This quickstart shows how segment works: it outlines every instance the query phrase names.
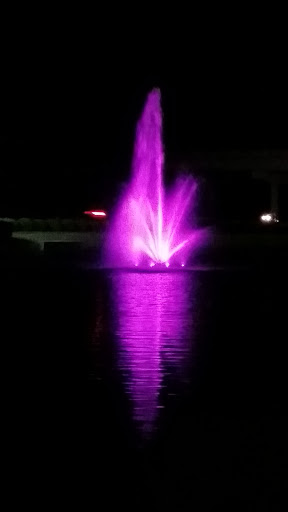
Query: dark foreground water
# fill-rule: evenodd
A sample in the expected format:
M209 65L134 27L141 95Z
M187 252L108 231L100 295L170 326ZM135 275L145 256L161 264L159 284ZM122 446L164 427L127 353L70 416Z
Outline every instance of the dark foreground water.
M287 465L287 295L288 275L286 270L274 268L258 270L201 270L160 273L147 273L66 269L2 270L2 294L5 304L2 314L2 359L4 382L3 414L5 457L4 469L14 495L42 507L48 502L63 507L73 504L83 510L89 504L97 509L124 506L133 509L160 507L165 510L213 509L219 504L228 504L232 511L236 504L284 504L286 497Z

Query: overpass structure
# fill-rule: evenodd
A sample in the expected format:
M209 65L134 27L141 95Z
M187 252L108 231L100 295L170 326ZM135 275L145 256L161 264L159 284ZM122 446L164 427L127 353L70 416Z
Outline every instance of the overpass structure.
M242 171L249 172L252 179L263 180L270 184L270 202L271 212L278 218L279 204L279 186L282 184L288 184L288 149L281 150L253 150L217 151L213 151L202 153L195 153L192 159L199 170L212 172L219 171L235 174Z

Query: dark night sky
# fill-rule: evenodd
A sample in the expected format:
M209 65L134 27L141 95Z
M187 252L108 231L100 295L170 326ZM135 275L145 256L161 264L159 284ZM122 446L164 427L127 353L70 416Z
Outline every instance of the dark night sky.
M77 203L81 209L85 202L105 205L129 173L135 125L147 94L153 86L161 87L164 116L164 135L167 164L189 162L196 151L208 152L212 150L287 148L288 105L287 94L286 62L278 51L272 49L269 41L244 50L241 39L234 47L229 39L224 40L220 46L215 44L214 35L208 41L206 33L201 33L201 41L188 37L181 45L173 31L169 43L146 44L140 48L134 38L123 46L115 34L112 42L99 38L81 39L79 35L73 40L68 38L59 47L48 43L38 48L34 39L29 47L18 45L4 75L4 90L1 96L2 109L0 138L1 210L18 204L20 209L33 204L37 210L42 205L60 201L69 208Z

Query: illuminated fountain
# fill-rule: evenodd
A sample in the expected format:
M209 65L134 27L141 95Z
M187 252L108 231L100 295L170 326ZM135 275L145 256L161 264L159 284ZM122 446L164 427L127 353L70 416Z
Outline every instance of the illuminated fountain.
M111 221L107 239L105 260L112 266L147 266L154 267L174 265L184 266L191 250L197 246L203 235L203 230L192 230L188 223L196 187L195 181L190 176L179 179L170 191L164 190L163 179L164 153L162 139L162 122L161 97L159 89L154 89L148 96L142 115L137 126L132 168L132 178L121 198Z

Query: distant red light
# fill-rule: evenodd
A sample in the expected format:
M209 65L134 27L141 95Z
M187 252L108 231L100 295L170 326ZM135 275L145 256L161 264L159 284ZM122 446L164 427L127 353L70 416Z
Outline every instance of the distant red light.
M97 217L101 218L106 217L106 213L103 211L86 211L83 213L92 217Z

